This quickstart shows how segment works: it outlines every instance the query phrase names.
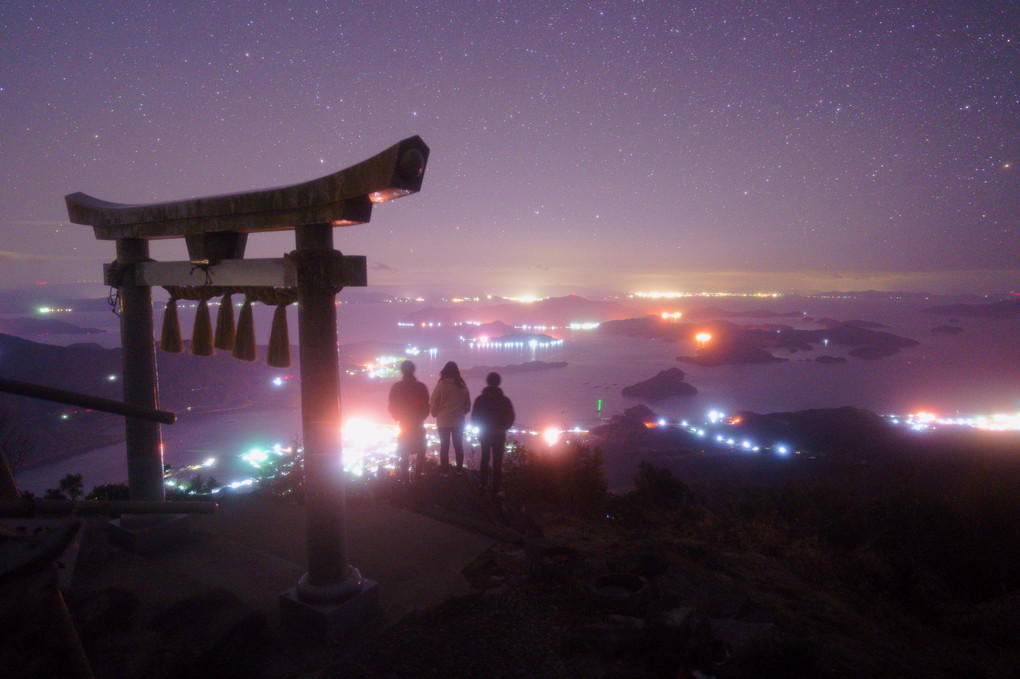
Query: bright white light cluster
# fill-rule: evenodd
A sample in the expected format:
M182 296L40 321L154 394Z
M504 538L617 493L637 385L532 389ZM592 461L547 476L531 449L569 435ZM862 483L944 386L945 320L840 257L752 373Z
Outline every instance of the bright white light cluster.
M1020 411L1012 414L1004 413L999 413L988 415L945 417L940 417L934 413L921 411L904 416L889 416L890 422L894 424L904 423L915 431L927 431L940 426L953 426L968 427L991 431L1020 431Z
M549 342L541 342L535 339L532 339L526 342L522 341L507 341L503 342L496 340L491 340L485 336L474 339L460 337L461 341L466 341L473 348L477 346L489 348L506 348L510 349L527 347L532 349L559 346L565 342L560 339L556 339Z
M294 452L292 448L285 448L278 443L271 448L267 449L259 448L253 448L240 456L242 460L248 463L253 467L257 469L269 461L271 456L280 457Z
M676 426L699 438L708 438L710 442L719 446L741 451L755 453L763 451L771 451L780 456L785 457L791 453L790 447L784 443L760 444L748 439L738 440L728 435L716 432L712 436L705 428L692 425L687 420L683 420L677 425L673 425L664 419L660 419L656 422L647 423L646 426L650 428ZM727 421L725 412L717 410L710 410L706 416L710 426L714 425L723 426L739 423L742 418L734 417ZM801 454L797 450L795 454Z

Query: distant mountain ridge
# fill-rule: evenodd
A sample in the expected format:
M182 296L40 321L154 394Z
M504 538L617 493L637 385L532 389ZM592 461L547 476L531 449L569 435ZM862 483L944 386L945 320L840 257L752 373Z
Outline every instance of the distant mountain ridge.
M961 303L935 306L926 308L922 312L960 317L1006 319L1007 320L1020 318L1020 298L1015 299L1003 300L986 304L971 304Z
M530 325L564 326L574 323L604 322L632 317L638 312L634 309L615 302L593 300L576 295L555 297L528 303L479 304L475 305L460 304L450 307L428 307L408 315L404 320L410 323L442 323L446 325L469 322L487 323L500 322L513 326Z

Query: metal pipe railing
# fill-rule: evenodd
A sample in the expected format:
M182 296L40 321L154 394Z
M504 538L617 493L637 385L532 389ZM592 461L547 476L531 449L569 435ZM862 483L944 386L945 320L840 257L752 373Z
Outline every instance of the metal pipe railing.
M147 408L123 402L20 381L0 377L0 392L8 393L102 411L114 414L167 424L173 424L176 419L175 413L166 411Z

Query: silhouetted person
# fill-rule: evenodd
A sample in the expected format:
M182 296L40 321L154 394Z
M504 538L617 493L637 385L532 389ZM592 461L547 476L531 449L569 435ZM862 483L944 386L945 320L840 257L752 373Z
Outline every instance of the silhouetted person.
M441 472L445 475L449 474L449 450L451 439L455 451L458 475L463 473L463 433L465 417L471 408L471 404L469 392L455 362L448 362L440 372L440 378L431 395L430 404L431 415L435 416L440 443L440 458Z
M491 372L486 377L487 385L476 399L471 412L472 423L479 428L479 434L481 451L480 472L480 484L484 491L488 482L490 455L492 462L492 491L494 495L500 493L502 464L506 441L506 432L514 424L515 416L512 404L499 387L501 380L499 373Z
M389 393L388 408L390 413L399 425L397 450L400 464L398 475L403 481L409 479L411 456L415 456L415 477L420 478L423 472L426 447L424 421L429 414L429 394L426 386L414 377L415 365L411 360L404 360L399 367L404 377L398 382L393 384Z

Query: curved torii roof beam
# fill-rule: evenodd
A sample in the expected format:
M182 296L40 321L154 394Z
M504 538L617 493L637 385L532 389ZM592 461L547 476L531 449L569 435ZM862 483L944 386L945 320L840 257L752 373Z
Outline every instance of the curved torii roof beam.
M79 192L65 196L70 222L93 226L96 238L102 240L130 238L149 240L191 236L224 232L243 233L292 229L298 225L327 223L342 226L369 222L372 205L420 191L429 151L427 145L417 136L413 136L360 163L321 178L289 186L145 205L131 205L108 202Z

